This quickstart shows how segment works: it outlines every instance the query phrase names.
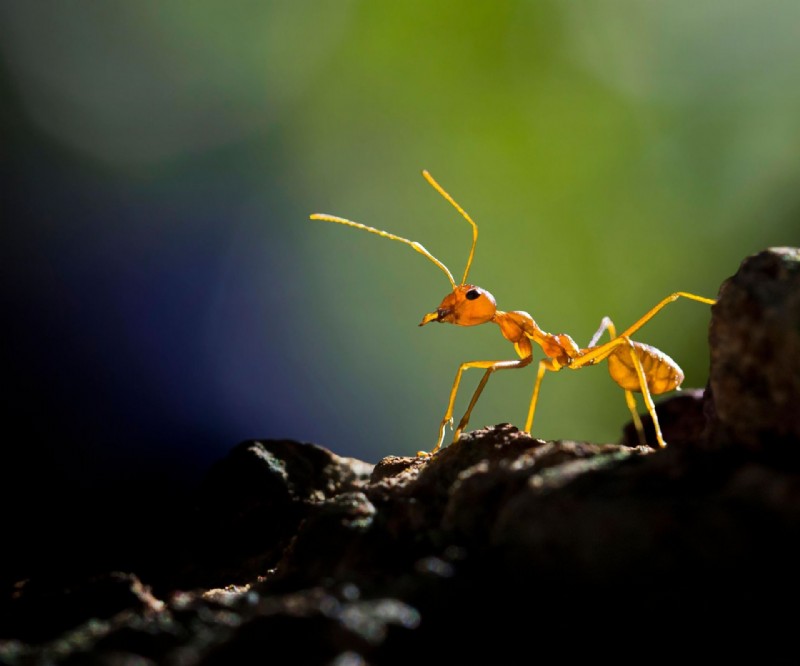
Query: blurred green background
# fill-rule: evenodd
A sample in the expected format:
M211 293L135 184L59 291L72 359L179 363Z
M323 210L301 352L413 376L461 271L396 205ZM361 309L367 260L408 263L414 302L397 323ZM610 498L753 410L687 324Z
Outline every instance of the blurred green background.
M500 309L525 309L550 333L566 332L585 345L605 314L625 328L671 291L685 290L712 297L745 256L769 246L800 244L800 4L788 0L631 2L356 2L31 2L8 0L0 4L2 115L4 364L11 393L5 424L26 434L15 442L15 474L30 477L112 485L123 479L190 477L242 439L300 438L370 462L431 447L460 361L515 357L496 327L416 326L450 289L441 272L407 247L343 227L307 220L312 211L340 215L420 241L460 278L470 245L470 227L420 177L426 167L479 224L481 234L470 279L494 293ZM602 367L546 377L534 427L536 437L617 441L628 416L623 395ZM685 387L705 386L709 308L679 300L637 335L675 358L686 371ZM535 372L496 374L472 416L471 428L507 421L523 426ZM466 374L456 411L458 419L480 374Z

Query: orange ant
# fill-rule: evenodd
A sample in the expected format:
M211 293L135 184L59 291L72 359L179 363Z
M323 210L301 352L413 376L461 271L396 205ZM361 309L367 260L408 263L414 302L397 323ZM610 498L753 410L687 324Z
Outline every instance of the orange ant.
M663 299L632 325L618 335L611 319L605 317L586 348L582 348L567 334L552 335L540 329L530 315L523 311L505 312L497 309L495 300L491 293L467 281L477 241L478 227L469 215L433 178L426 170L423 175L430 185L456 209L472 225L473 241L461 283L457 284L448 268L417 242L362 224L328 214L313 214L309 218L346 225L406 244L429 259L444 272L452 286L452 292L445 297L437 309L423 317L420 326L433 322L450 323L460 326L471 326L492 322L498 325L503 336L513 344L519 360L481 360L465 362L460 365L451 389L448 406L440 425L436 444L431 453L438 451L444 440L447 424L452 426L454 404L463 372L473 367L486 370L475 391L465 413L454 432L453 442L457 441L469 421L471 413L492 373L498 370L524 368L533 361L532 342L540 346L546 357L540 361L524 431L531 433L541 382L546 372L568 368L574 371L607 359L610 376L623 389L641 444L646 445L644 430L632 392L641 392L653 423L658 444L662 448L666 446L659 425L652 396L678 389L684 378L683 372L674 360L654 347L632 340L630 336L657 314L663 307L681 297L713 305L715 300L685 292L675 292ZM598 344L599 338L608 330L609 342Z

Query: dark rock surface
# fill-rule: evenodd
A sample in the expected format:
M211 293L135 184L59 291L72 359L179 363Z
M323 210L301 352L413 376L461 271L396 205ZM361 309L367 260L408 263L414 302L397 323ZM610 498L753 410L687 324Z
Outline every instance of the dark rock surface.
M597 657L639 663L755 658L760 663L793 663L800 552L800 341L800 254L794 249L772 249L747 258L736 275L725 283L712 310L710 380L706 391L685 391L659 404L659 418L670 446L663 450L626 445L635 434L628 429L621 445L536 440L506 424L471 432L430 458L388 457L374 466L338 456L316 445L285 441L243 442L212 469L197 496L192 515L177 526L159 570L106 573L73 581L45 578L18 582L4 600L0 617L0 664L163 664L183 666L250 663L361 665L432 663L528 664L541 659L569 661Z
M800 248L774 248L746 259L735 276L723 283L714 311L710 331L711 365L709 383L710 435L708 439L711 446L723 448L733 443L758 452L777 447L782 449L800 441L800 289Z

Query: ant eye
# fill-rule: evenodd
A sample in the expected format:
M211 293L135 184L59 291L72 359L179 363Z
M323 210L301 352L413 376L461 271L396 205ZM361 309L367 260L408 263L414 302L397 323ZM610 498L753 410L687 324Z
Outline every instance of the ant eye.
M479 290L477 289L470 289L466 294L466 298L469 300L474 300L478 298L481 294Z

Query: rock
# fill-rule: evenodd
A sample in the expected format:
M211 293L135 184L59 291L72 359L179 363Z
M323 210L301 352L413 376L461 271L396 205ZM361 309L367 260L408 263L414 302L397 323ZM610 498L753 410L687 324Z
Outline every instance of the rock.
M736 274L722 284L717 304L713 308L710 334L711 364L709 383L709 445L716 448L734 445L758 452L791 445L800 438L800 313L800 248L770 248L745 259Z
M20 581L12 592L15 602L12 611L3 623L6 632L11 632L18 638L36 643L50 640L89 621L105 620L125 611L148 613L157 613L163 609L163 605L135 575L118 572L113 572L71 582L47 579Z
M715 660L743 660L750 649L760 662L784 662L794 654L795 618L787 604L800 592L796 570L800 555L799 397L797 251L773 249L745 260L739 272L724 285L712 314L710 379L706 391L687 391L659 404L659 415L670 446L663 448L534 439L508 424L476 430L430 457L388 457L374 465L339 457L319 446L288 441L246 441L211 470L197 497L195 517L174 538L190 545L165 562L154 597L134 575L115 575L113 604L97 593L75 595L76 588L31 582L18 587L4 605L4 615L17 623L0 623L0 664L175 664L197 666L275 661L339 666L404 664L444 659L453 663L527 664L538 659L613 659L618 663L685 660L687 654L713 653Z
M202 485L182 550L182 569L170 583L183 587L199 586L210 587L249 582L266 573L277 563L298 527L315 505L340 494L361 489L367 482L374 466L358 460L338 456L317 445L281 440L255 441L242 442L211 469Z

